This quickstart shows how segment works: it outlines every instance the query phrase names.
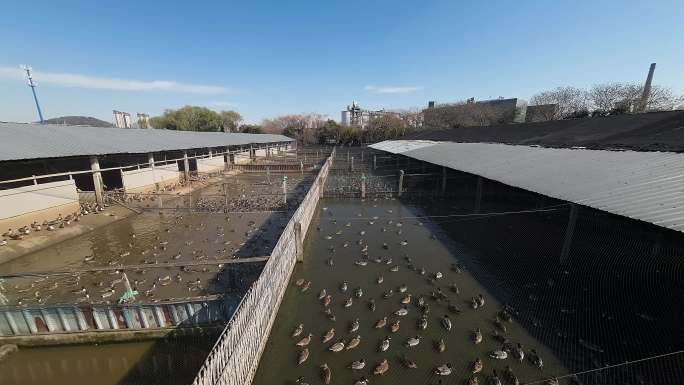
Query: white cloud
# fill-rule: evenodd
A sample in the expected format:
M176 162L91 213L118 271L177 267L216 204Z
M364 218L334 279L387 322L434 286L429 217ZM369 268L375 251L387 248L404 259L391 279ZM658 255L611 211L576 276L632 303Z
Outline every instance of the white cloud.
M199 94L209 95L222 94L229 91L224 87L218 86L200 85L180 83L172 81L158 80L147 81L124 79L98 77L78 74L56 73L33 71L34 79L37 83L50 84L67 87L121 91L158 91ZM21 69L10 67L0 67L0 78L15 80L24 80L24 75Z
M421 86L379 86L367 85L364 89L370 92L380 94L394 94L409 93L421 90L424 88Z

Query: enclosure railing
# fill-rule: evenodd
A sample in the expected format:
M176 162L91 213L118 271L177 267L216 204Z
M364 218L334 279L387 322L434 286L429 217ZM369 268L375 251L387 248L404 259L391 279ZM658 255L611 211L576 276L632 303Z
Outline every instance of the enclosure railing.
M283 231L263 271L243 298L233 316L221 334L195 378L193 385L243 385L250 384L255 374L262 353L274 322L297 258L297 228L301 229L301 240L305 236L324 186L335 155L334 149L322 167L309 191Z

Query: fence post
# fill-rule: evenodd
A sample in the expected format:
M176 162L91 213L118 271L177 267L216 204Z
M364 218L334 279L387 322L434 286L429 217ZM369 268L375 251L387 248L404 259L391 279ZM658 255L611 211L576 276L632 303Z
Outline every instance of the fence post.
M377 155L373 155L373 169L376 170L377 168Z
M354 159L353 155L350 159L350 171L353 172L354 170Z
M90 162L94 186L94 190L96 199L96 203L101 206L103 206L103 184L100 169L99 162L97 156L90 156Z
M190 177L189 162L187 154L187 150L182 152L183 158L184 172L185 182L189 184L190 182Z
M283 180L282 184L283 188L283 203L286 204L287 204L287 175L283 176Z
M227 184L225 183L223 183L224 193L224 207L226 212L228 212L228 197Z
M398 194L399 198L400 197L402 196L403 184L404 174L405 174L404 170L399 170L398 192Z
M33 184L36 185L38 184L37 179L35 175L32 175L33 179Z
M304 170L304 166L302 161L300 159L300 171L303 176Z
M366 178L365 174L362 174L361 179L361 198L364 199L366 198Z
M301 222L295 222L294 226L296 253L296 262L303 262L304 260L303 246L302 231L302 227Z

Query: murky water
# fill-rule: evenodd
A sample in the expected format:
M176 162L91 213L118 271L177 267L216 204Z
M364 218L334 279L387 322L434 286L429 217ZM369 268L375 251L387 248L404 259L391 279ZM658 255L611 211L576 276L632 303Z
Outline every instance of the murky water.
M128 343L34 348L23 348L0 363L0 383L4 385L60 385L95 384L99 385L176 384L187 384L191 382L212 346L214 337L209 336Z
M441 379L443 384L461 384L471 376L472 362L479 357L483 361L484 369L478 376L482 384L496 369L503 381L508 364L522 382L567 372L557 358L515 322L505 322L507 340L522 344L526 353L535 348L544 361L544 368L541 372L527 360L520 362L514 359L499 360L488 358L491 352L502 348L502 343L491 336L496 328L494 321L502 306L466 270L459 273L452 270L452 264L459 262L459 251L449 248L429 222L402 218L416 216L420 209L406 206L397 200L359 201L324 200L319 204L317 216L307 240L305 263L297 265L277 318L255 379L255 384L293 384L301 376L308 383L321 383L321 365L325 363L331 368L333 384L352 384L364 376L374 384L432 384ZM310 355L305 363L297 365L300 349L294 344L310 333L314 336L308 347ZM329 352L330 345L341 340L348 342L359 334L362 338L358 347L340 352ZM429 305L427 330L419 330L417 323L421 315L417 302L421 295ZM395 316L405 295L397 292L402 284L413 297L406 316ZM324 312L325 308L317 297L323 288L333 297L329 307L337 319L333 323ZM446 302L434 300L431 294L440 290L461 311L460 315L450 311ZM373 375L374 367L385 358L391 367L385 375ZM434 373L435 367L447 363L451 365L453 374L441 377ZM484 296L485 306L474 311L470 306L471 298L480 294ZM294 283L301 278L312 281L310 290L302 292ZM366 368L356 371L348 368L352 361L365 359ZM483 343L475 344L471 341L472 331L481 328ZM335 328L335 337L328 343L321 343L322 336L331 328ZM447 332L440 322L444 315L450 316L453 327ZM291 337L292 330L300 323L304 323L304 331L298 338ZM391 339L387 352L379 352L380 342L388 335ZM354 261L364 260L362 255L366 245L369 259L367 266L357 266ZM404 357L416 362L418 369L408 369L401 364ZM374 323L384 317L389 317L387 327L375 330ZM420 335L420 344L410 348L405 346L408 339ZM358 332L349 333L350 324L358 317L360 325ZM441 338L445 341L446 349L442 354L434 346ZM400 328L395 334L388 327L393 321L400 321ZM391 264L373 262L375 258L383 259L392 258ZM357 288L364 290L361 299L354 296ZM349 288L343 293L339 287L345 280ZM350 297L354 303L347 308L342 304ZM375 300L376 310L371 312L368 302ZM392 289L395 293L386 300L383 294ZM437 271L444 276L440 279L433 279ZM376 283L381 275L384 279L381 284ZM452 285L458 288L458 294L451 289ZM333 266L328 265L329 258L334 262ZM425 275L420 274L420 269L425 269ZM391 271L397 265L399 271Z

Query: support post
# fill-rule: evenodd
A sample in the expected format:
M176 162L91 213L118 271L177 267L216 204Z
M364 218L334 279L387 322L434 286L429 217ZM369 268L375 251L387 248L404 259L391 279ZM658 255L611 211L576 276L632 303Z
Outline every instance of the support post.
M35 175L32 175L33 179L33 184L36 185L38 184L37 179Z
M361 179L361 198L364 199L366 198L366 178L365 174L362 174Z
M404 174L405 174L404 170L399 170L398 192L398 196L401 197L403 192L403 186Z
M295 222L294 227L295 242L296 250L296 262L303 262L304 260L303 246L302 227L301 222Z
M157 182L155 168L155 162L153 153L148 153L148 162L151 169L152 170L153 180L155 187L155 191L159 192L159 183Z
M354 170L354 159L353 155L350 159L350 171L353 172Z
M300 159L300 171L303 176L304 173L304 166L302 161Z
M350 157L350 150L348 150L347 153L347 160L349 163Z
M441 191L442 195L446 195L447 179L447 169L446 167L442 167L442 174Z
M480 211L482 196L483 185L483 181L481 176L477 176L476 188L475 207L474 211L475 213L479 213Z
M377 168L377 155L373 155L373 170L376 170Z
M283 176L282 186L283 188L283 203L286 204L287 204L287 176Z
M186 150L182 151L183 159L184 171L184 175L186 183L190 183L190 179L189 162L187 152Z
M571 247L574 230L576 223L578 208L576 204L571 204L568 222L566 229L564 241L561 252L560 261L561 263L565 263L569 255Z
M93 180L94 186L94 190L97 204L102 207L104 202L103 199L103 184L100 170L99 161L97 156L90 156L90 162Z

